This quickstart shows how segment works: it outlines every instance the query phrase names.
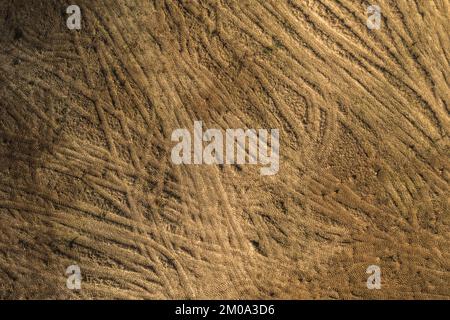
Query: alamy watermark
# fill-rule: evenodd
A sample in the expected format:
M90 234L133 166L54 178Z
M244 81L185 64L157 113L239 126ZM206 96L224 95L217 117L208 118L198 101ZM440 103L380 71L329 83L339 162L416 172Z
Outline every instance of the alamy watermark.
M71 5L67 7L66 12L68 14L70 14L66 22L68 29L73 30L80 30L81 28L81 10L79 6L77 5Z
M188 129L177 129L173 131L171 139L178 142L173 148L171 154L171 159L173 163L177 165L186 164L205 164L209 165L230 164L259 164L267 167L260 168L260 175L273 175L277 173L279 169L279 129L271 129L269 137L269 130L263 129L225 129L225 136L221 129L209 129L203 132L203 125L202 121L194 121L193 137ZM270 154L269 151L269 139L270 137Z
M81 279L82 281L81 271L80 267L77 265L70 265L66 270L66 274L68 277L66 281L66 285L68 289L73 290L80 290L81 288Z
M366 24L369 29L372 30L379 30L381 27L381 8L377 5L371 5L367 7L367 12L368 16Z
M379 266L375 265L371 265L366 269L366 273L370 275L367 280L366 284L368 289L370 290L377 289L381 289L381 269Z

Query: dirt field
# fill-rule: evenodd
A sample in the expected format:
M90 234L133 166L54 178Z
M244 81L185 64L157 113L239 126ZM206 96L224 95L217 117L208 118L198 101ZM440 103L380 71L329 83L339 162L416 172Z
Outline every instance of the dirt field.
M376 0L381 9L381 28L373 31L366 26L368 1L340 0L170 0L116 1L0 0L0 299L100 299L104 298L149 299L305 299L398 299L450 299L449 120L450 0ZM171 162L172 132L178 128L192 128L194 121L203 121L204 128L278 128L280 132L280 168L276 175L263 176L256 165L176 165ZM72 3L81 6L81 30L68 30L66 7ZM66 267L78 264L82 275L82 290L68 290ZM368 290L366 268L372 264L381 268L381 289Z

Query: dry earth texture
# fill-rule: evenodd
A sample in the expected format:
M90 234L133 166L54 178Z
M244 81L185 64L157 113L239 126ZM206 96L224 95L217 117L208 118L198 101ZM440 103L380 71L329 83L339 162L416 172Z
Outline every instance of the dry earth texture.
M346 0L216 0L88 1L0 0L0 298L24 299L137 298L156 299L189 298L236 298L269 299L450 298L449 131L449 0L376 0L382 11L381 30L369 30L366 25L368 1ZM280 171L274 176L261 176L257 165L174 165L171 160L171 132L178 128L192 128L194 120L201 120L206 128L280 128ZM83 279L81 291L66 288L66 267L79 264ZM82 11L82 30L68 30L66 7L71 4L78 4ZM366 268L373 263L381 267L382 289L368 291Z

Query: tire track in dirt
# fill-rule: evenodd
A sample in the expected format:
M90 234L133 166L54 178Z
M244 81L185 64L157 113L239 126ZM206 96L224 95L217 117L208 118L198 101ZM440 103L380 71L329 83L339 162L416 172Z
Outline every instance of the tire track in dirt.
M83 30L73 33L65 28L64 0L45 7L44 2L33 0L36 10L24 7L25 1L8 1L0 6L7 32L1 39L0 62L0 138L0 156L11 164L0 166L0 217L5 231L0 240L1 297L158 298L448 298L449 266L448 193L448 128L448 2L379 1L383 16L382 30L367 30L365 1L171 1L78 1L83 13ZM178 167L170 163L170 134L176 128L190 128L197 119L209 128L281 128L281 170L275 177L261 177L254 166ZM64 288L64 268L78 262L84 274L83 291L70 292ZM383 267L383 290L372 292L365 288L365 268L372 263ZM30 14L42 27L31 26ZM41 289L52 282L51 292ZM33 282L32 273L43 275Z

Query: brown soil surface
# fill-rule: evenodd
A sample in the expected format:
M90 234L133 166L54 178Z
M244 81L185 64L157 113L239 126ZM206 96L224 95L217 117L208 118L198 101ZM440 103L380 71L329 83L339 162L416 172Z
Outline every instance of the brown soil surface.
M0 298L19 299L140 298L155 299L188 298L269 299L450 298L449 121L450 2L446 0L377 0L382 10L381 30L369 30L366 25L368 1L345 0L193 0L99 1L1 0L0 5ZM201 120L207 128L280 128L280 171L274 176L261 176L257 165L174 165L170 159L172 130L192 127L195 120ZM77 31L66 28L66 6L77 3L82 9L82 29ZM81 291L66 289L66 267L79 264L83 278ZM373 263L381 267L382 289L368 291L366 268Z

